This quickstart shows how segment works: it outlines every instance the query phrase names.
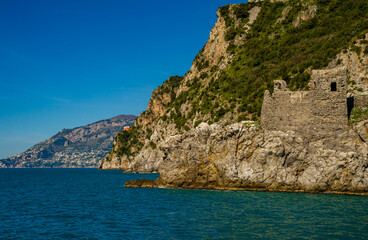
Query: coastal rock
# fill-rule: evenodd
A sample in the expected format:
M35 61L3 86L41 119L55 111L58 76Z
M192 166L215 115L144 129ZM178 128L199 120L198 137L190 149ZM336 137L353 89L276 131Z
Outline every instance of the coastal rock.
M209 125L203 123L195 129L187 133L169 138L161 145L165 158L159 168L160 176L157 181L158 186L167 187L218 189L237 189L279 191L313 192L317 193L332 192L365 194L368 190L368 156L367 145L359 139L359 135L352 130L342 134L337 138L327 138L316 141L310 141L294 131L283 132L279 131L265 131L254 123L244 122L224 127L215 124Z
M161 175L156 182L157 186L166 187L305 192L322 193L367 194L367 125L363 120L368 119L366 108L368 104L367 55L368 36L363 24L366 13L351 1L337 4L327 1L260 1L254 0L244 4L222 6L217 12L218 19L206 44L196 56L190 69L183 77L171 77L153 92L146 111L139 116L133 127L134 133L125 138L116 139L113 149L101 162L100 167L106 169L117 167L134 172L157 172ZM344 18L348 6L350 12L360 12L351 18ZM349 25L358 28L348 36L344 32L350 32ZM342 28L333 28L338 21ZM126 185L143 185L139 182ZM279 86L272 89L273 84Z
M155 181L153 180L147 180L144 178L140 180L135 180L126 182L124 186L127 187L141 187L150 188L157 187L157 185Z

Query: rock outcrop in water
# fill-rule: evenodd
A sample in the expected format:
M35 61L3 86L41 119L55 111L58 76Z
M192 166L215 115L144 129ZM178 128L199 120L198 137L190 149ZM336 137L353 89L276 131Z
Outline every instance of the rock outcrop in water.
M364 122L354 129L349 130L334 137L311 141L293 131L272 131L262 130L255 122L241 122L224 127L217 124L202 123L196 128L184 134L170 137L160 145L165 157L158 170L160 177L156 182L157 186L166 187L199 188L208 189L258 190L275 191L312 192L333 192L367 194L368 187L368 150L366 142L367 135L362 136L358 132L366 132L368 122ZM129 182L125 186L133 186Z
M84 126L71 129L64 129L52 137L42 142L37 144L26 151L22 153L0 160L0 167L5 168L22 168L65 167L96 167L99 160L110 151L114 136L126 126L131 126L136 118L136 116L130 115L120 115L116 117L100 121Z
M218 11L218 20L211 32L208 42L196 57L190 70L182 77L171 77L153 92L146 111L138 117L130 133L119 133L115 139L113 149L99 164L100 169L125 169L136 172L160 172L157 182L145 184L152 186L195 188L315 192L333 192L363 194L368 193L367 173L368 161L366 140L367 136L368 103L367 99L368 91L368 14L361 9L368 8L368 3L362 0L332 1L305 0L301 1L255 1L244 4L223 6ZM327 76L334 71L342 75L334 80ZM127 186L144 186L143 181L127 183ZM334 93L321 92L319 86L320 82L324 92L327 88ZM281 88L274 90L273 83L278 83Z

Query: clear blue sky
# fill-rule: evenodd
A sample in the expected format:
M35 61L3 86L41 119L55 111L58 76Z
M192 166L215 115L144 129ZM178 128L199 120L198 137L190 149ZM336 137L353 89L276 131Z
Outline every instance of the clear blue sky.
M136 115L145 110L152 91L171 75L182 75L188 71L195 56L206 42L210 31L216 21L216 11L218 7L231 3L247 2L236 0L187 0L183 1L163 0L154 1L150 0L97 0L0 0L0 159L21 152L33 145L52 136L62 129L76 127L122 114L132 114Z

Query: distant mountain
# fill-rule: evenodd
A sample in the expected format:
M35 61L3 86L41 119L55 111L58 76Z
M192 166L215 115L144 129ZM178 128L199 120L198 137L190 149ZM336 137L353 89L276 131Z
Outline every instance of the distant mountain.
M115 135L126 126L131 126L136 118L136 116L130 115L119 115L119 116L72 129L64 129L52 137L42 142L37 144L26 151L22 153L0 160L0 168L34 168L69 167L73 168L92 167L97 167L98 161L106 155L111 149Z

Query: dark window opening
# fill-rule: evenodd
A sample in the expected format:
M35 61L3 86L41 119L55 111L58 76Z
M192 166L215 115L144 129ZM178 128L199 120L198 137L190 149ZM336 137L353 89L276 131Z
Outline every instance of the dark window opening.
M337 86L336 82L332 82L331 85L331 91L337 91Z
M348 119L350 119L351 112L354 107L354 97L350 97L348 98L347 99L347 105L348 115Z

